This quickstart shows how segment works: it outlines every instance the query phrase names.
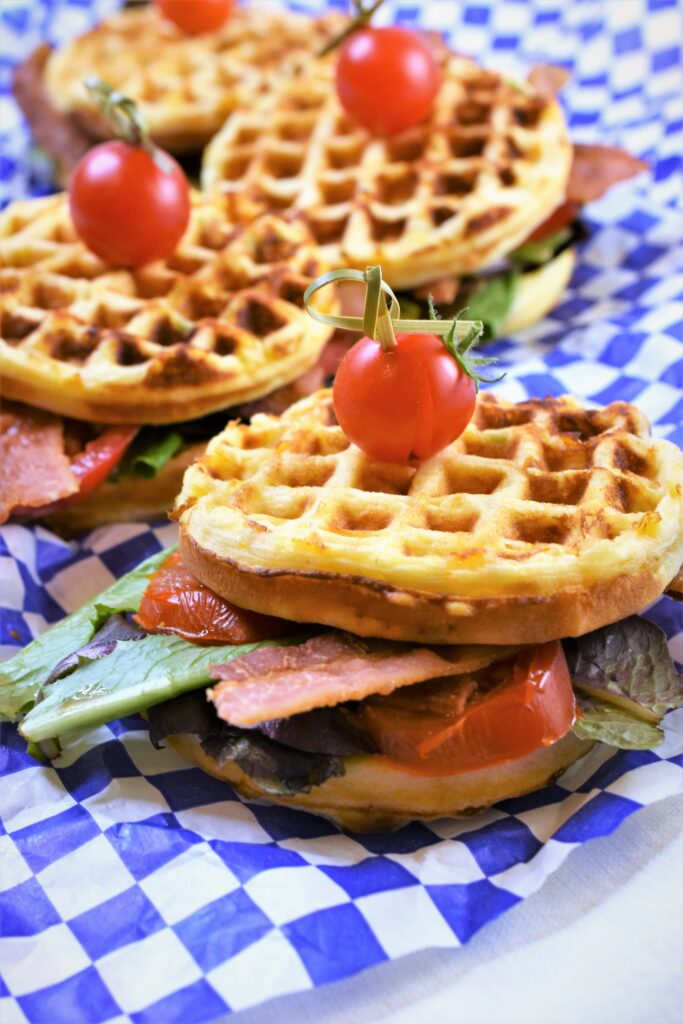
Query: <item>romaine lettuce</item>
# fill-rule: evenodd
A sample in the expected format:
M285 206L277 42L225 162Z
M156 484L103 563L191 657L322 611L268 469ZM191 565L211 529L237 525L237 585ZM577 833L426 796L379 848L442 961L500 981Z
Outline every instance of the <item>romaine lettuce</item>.
M54 625L11 659L0 665L0 719L17 720L32 707L41 688L57 663L89 642L104 622L113 614L136 610L152 574L166 559L174 548L168 548L153 555L73 613Z

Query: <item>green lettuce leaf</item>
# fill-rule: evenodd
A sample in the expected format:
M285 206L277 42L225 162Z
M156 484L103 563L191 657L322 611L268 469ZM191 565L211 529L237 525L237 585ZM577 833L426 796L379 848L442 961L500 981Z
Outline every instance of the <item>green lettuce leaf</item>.
M50 628L11 659L0 665L0 719L17 720L32 707L44 683L57 663L89 642L101 626L112 614L137 610L150 576L166 559L175 548L168 548L150 557L103 592L89 601L79 609Z
M224 664L259 647L276 646L300 641L281 639L234 646L193 644L177 636L148 634L143 639L119 641L111 653L94 661L81 661L75 671L46 688L44 697L25 717L19 730L30 742L38 742L73 730L100 725L122 716L139 712L150 706L212 682L210 666L218 662Z
M590 703L586 705L579 699L580 716L574 724L573 731L579 738L599 741L621 749L652 749L660 745L664 739L664 733L662 729L631 714L626 709L606 704Z
M220 766L229 760L233 760L266 790L273 793L287 793L308 792L331 777L343 775L345 771L343 758L320 753L298 750L272 739L257 729L242 729L232 726L218 718L215 709L198 690L150 707L148 715L151 742L158 748L168 736L187 734L196 736L204 752Z
M467 297L465 314L468 320L481 320L484 324L483 340L488 341L498 336L515 297L520 272L516 270L508 270L493 275L485 280Z
M173 431L145 428L133 443L110 477L114 481L130 475L150 479L155 477L163 468L181 449L185 443L183 436L177 429Z
M572 229L567 227L539 241L529 241L525 243L512 253L510 257L513 261L523 264L530 264L536 266L540 266L550 261L566 243L572 239Z
M678 675L669 653L665 633L654 624L639 616L633 616L579 637L562 641L581 713L573 729L580 736L599 740L624 749L647 749L660 745L664 733L658 726L667 710L683 706L683 676Z

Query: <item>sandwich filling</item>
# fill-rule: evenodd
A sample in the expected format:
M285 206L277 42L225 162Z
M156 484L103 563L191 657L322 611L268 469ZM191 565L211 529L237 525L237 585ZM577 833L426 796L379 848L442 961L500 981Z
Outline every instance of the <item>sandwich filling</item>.
M333 777L344 776L352 758L372 756L406 774L436 777L509 764L574 732L578 737L633 749L657 747L664 737L659 722L668 709L683 705L683 678L676 673L661 629L637 615L577 639L516 648L486 645L430 646L367 639L313 625L295 624L240 609L206 587L185 568L176 553L161 551L19 653L0 673L0 716L22 721L20 730L32 743L43 745L68 731L146 709L153 743L161 745L169 737L190 733L217 767L234 762L267 793L306 793Z
M75 507L98 493L105 483L118 484L125 480L136 480L139 485L154 479L176 458L185 469L188 461L225 425L228 418L238 418L246 422L257 412L278 414L299 398L312 393L329 380L350 343L345 331L338 331L326 346L314 366L293 382L262 398L231 409L172 425L106 425L68 418L17 402L4 401L0 417L0 524L10 519L32 520L58 516L60 522ZM180 482L174 482L160 511L164 512L175 496ZM146 508L144 492L140 494L141 514L153 514L157 508Z

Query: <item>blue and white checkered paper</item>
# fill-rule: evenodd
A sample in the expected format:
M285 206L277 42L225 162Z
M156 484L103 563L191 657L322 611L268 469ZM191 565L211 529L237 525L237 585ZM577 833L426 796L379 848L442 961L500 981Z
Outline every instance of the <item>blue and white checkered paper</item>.
M55 765L41 768L28 757L14 727L3 726L0 758L0 1020L37 1022L204 1022L282 994L309 989L416 950L464 944L483 925L536 890L578 844L609 833L637 808L683 790L683 711L668 716L666 744L656 751L617 753L601 746L552 786L465 820L412 824L388 836L348 836L309 814L245 803L230 789L148 742L144 721L135 716L72 739ZM493 348L509 373L498 389L509 398L570 392L599 403L621 398L638 403L651 418L658 434L683 444L683 214L679 208L683 119L680 15L676 0L497 0L387 3L382 15L447 31L458 49L517 72L537 61L564 63L574 75L565 98L575 139L623 144L651 163L652 173L617 188L587 211L591 231L565 299L542 324ZM43 529L8 525L0 531L1 652L7 655L173 538L173 527L133 525L100 530L69 545ZM60 42L114 4L81 0L9 0L0 14L0 202L49 188L49 168L29 151L27 133L8 96L11 63L42 38ZM683 663L683 608L664 598L649 614L667 630L675 659ZM326 4L304 0L290 6L316 13Z

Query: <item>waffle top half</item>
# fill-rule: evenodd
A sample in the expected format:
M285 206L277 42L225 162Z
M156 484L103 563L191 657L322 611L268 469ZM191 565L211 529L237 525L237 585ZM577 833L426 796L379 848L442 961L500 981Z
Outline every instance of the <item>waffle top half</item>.
M309 62L303 71L282 76L262 97L244 109L235 110L204 154L202 186L236 197L246 213L274 209L307 223L327 260L335 267L382 265L385 278L395 287L413 287L449 275L470 273L488 266L514 249L563 201L573 155L563 114L556 101L541 96L529 85L516 83L434 43L442 63L442 84L431 117L419 126L387 139L373 136L346 115L339 104L334 83L334 58Z
M201 149L235 109L249 108L261 94L267 93L279 76L302 68L337 30L342 19L333 15L315 21L287 11L274 11L252 3L238 7L222 29L196 37L185 35L152 6L138 10L124 10L103 20L96 27L50 55L43 77L48 95L57 108L74 116L84 130L96 138L109 138L110 127L91 106L82 81L93 73L138 101L155 142L176 154Z
M194 195L189 228L171 257L134 271L110 268L77 240L64 193L42 199L14 202L0 216L0 382L3 395L64 415L106 423L166 423L186 420L257 398L295 379L315 363L332 330L313 321L303 309L303 292L312 279L327 269L305 225L268 214L248 225L234 226L225 200ZM335 301L323 293L321 309Z
M242 606L297 620L319 622L364 635L437 643L534 643L583 633L642 609L663 592L683 562L683 453L669 442L652 440L647 421L633 406L620 402L591 412L571 398L531 400L516 405L487 394L479 395L474 418L460 438L418 467L377 463L348 441L335 420L330 391L321 391L289 408L280 418L259 414L247 425L233 422L209 444L206 455L187 471L177 507L184 557L204 582Z

